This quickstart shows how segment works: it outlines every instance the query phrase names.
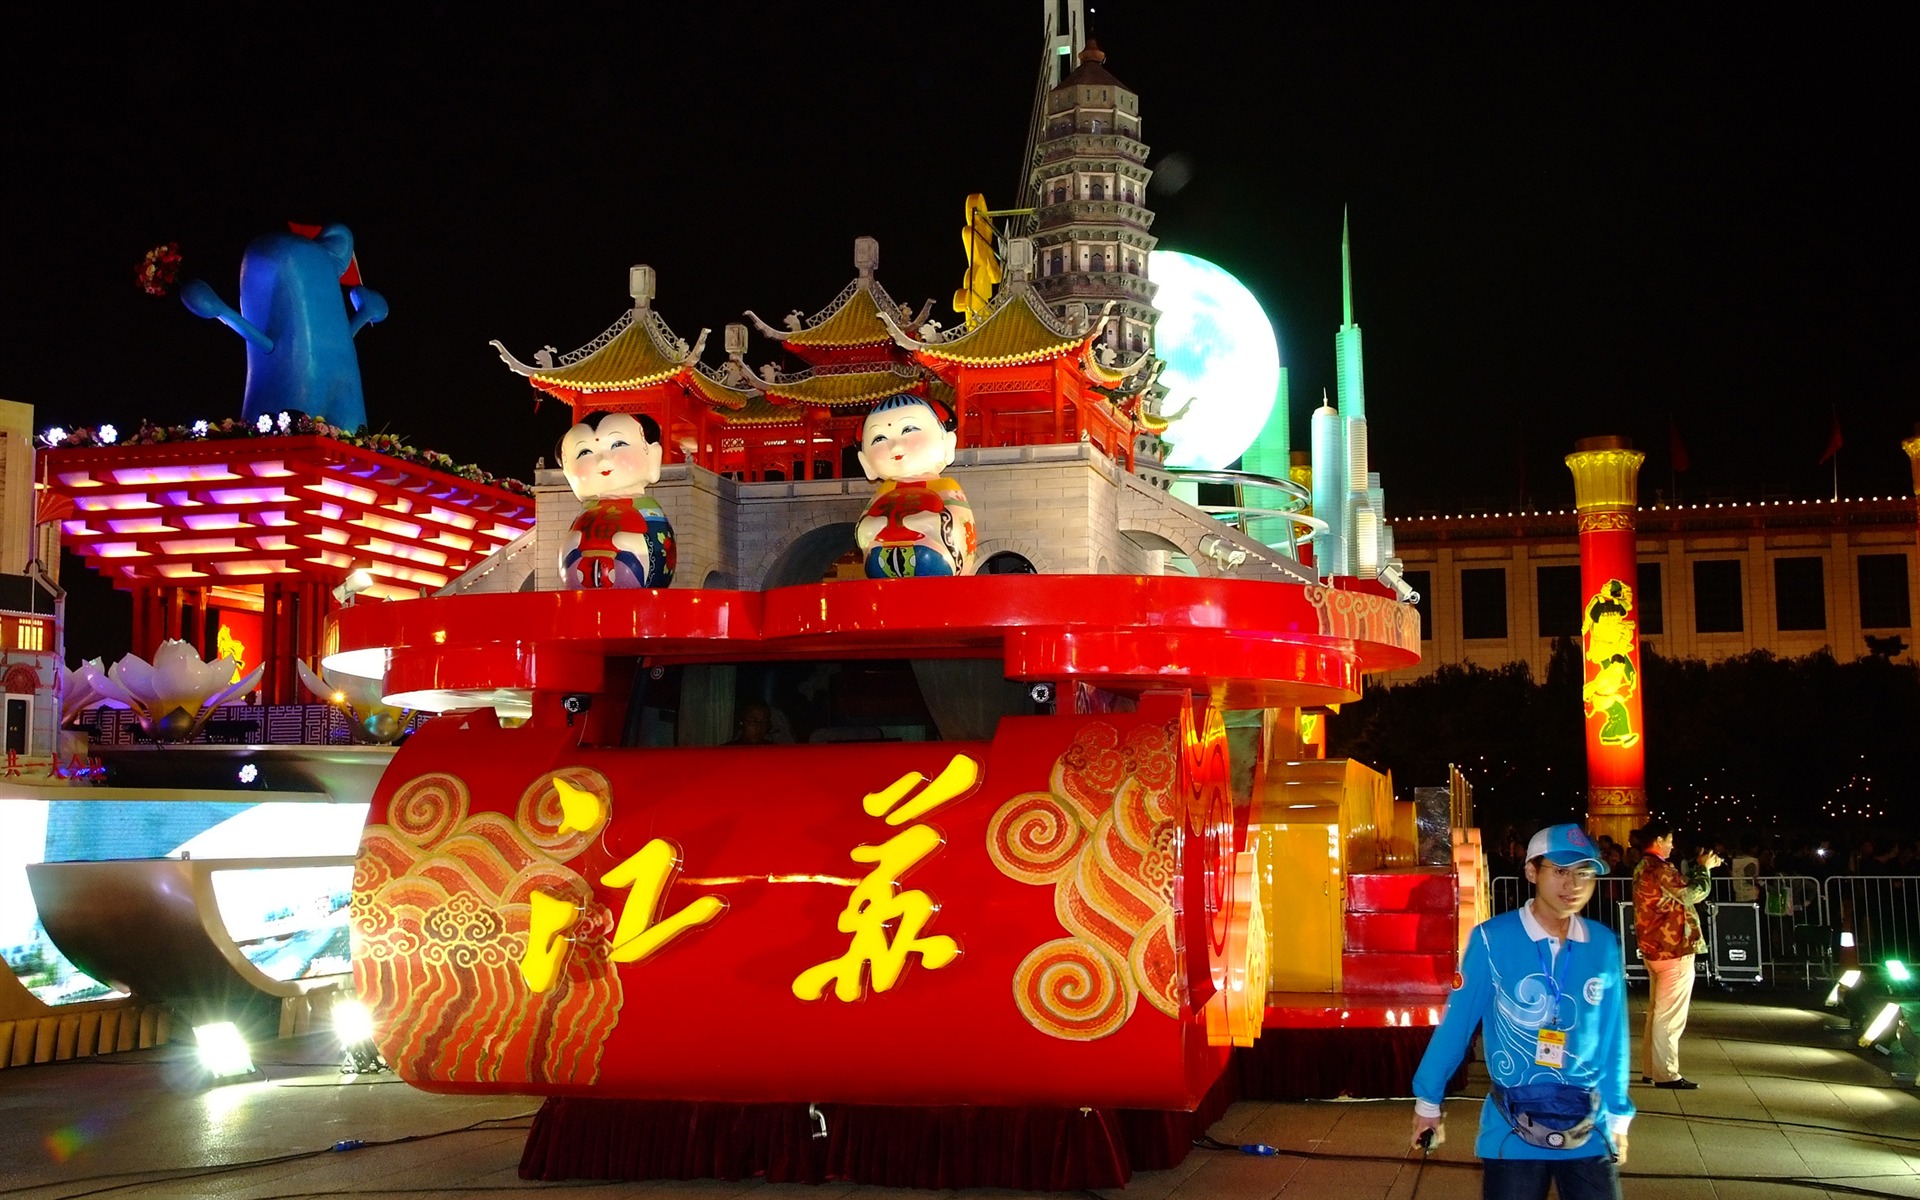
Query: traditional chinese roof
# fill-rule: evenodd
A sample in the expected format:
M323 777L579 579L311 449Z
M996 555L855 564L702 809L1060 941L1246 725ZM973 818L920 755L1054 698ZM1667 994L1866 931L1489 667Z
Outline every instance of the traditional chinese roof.
M697 361L709 332L703 328L691 348L649 307L636 307L623 314L609 329L588 344L564 356L554 365L529 365L517 359L497 339L491 343L509 368L545 390L566 391L585 394L635 389L663 382Z
M970 329L950 331L942 340L921 342L893 325L891 330L898 344L929 359L972 365L1009 365L1041 361L1086 348L1101 325L1096 320L1086 332L1075 332L1064 326L1024 280L1015 280L1002 288L985 317ZM1101 378L1111 372L1099 367Z
M756 392L751 397L741 409L724 414L728 427L802 424L805 414L801 407L780 404Z
M799 323L797 328L775 329L750 310L745 314L762 333L795 349L808 348L835 349L866 346L884 346L892 339L880 318L882 311L895 320L915 321L910 312L897 303L871 275L863 273L847 285L826 308Z
M691 369L685 372L684 385L692 396L728 414L744 410L756 399L758 394L745 380L744 367L732 375L708 368L704 363L694 362Z
M1130 91L1126 86L1108 71L1104 64L1107 57L1095 40L1089 38L1079 56L1079 63L1071 73L1061 80L1059 87L1088 86L1103 86Z
M867 407L888 396L907 391L920 391L925 375L917 367L897 365L886 369L835 372L807 371L794 374L754 378L755 386L776 402L828 408Z

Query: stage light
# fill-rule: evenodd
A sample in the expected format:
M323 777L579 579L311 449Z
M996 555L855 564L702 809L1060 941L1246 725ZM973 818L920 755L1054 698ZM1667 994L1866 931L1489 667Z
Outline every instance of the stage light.
M378 1074L388 1069L373 1042L374 1028L371 1013L357 1000L347 998L334 1001L331 1012L335 1035L345 1056L341 1068L342 1074Z
M337 603L344 605L350 604L353 598L373 585L374 579L370 571L365 568L357 568L349 573L340 585L333 589L332 594Z
M1912 979L1912 975L1903 961L1896 959L1888 959L1883 963L1883 967L1889 980L1898 983L1909 983Z
M1863 974L1858 968L1851 968L1844 971L1836 981L1825 1002L1828 1007L1840 1005L1843 994L1858 986Z
M233 1022L218 1022L199 1026L194 1029L201 1064L215 1081L254 1074L255 1068L247 1043Z
M1888 1001L1867 1026L1858 1040L1858 1045L1864 1048L1877 1044L1892 1031L1901 1015L1900 1005Z
M1839 945L1842 950L1853 949L1856 947L1855 937L1852 931L1848 930L1842 930L1839 936Z

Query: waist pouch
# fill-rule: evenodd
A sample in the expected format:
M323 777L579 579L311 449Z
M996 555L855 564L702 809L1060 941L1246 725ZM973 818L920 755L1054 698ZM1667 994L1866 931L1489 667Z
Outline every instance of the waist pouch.
M1600 1098L1597 1091L1556 1083L1543 1083L1504 1088L1494 1083L1491 1093L1498 1111L1525 1143L1533 1146L1557 1150L1575 1149L1585 1144L1593 1132L1600 1109Z

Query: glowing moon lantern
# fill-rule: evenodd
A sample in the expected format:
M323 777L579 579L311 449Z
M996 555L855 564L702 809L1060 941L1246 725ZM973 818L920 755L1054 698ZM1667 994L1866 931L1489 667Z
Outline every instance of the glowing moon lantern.
M1155 335L1156 354L1167 363L1160 380L1168 390L1166 407L1172 412L1193 400L1185 415L1169 430L1168 466L1223 469L1239 458L1257 437L1270 415L1279 383L1281 360L1272 324L1251 291L1219 265L1178 251L1156 250L1149 257L1149 278L1158 286L1155 303L1161 312Z

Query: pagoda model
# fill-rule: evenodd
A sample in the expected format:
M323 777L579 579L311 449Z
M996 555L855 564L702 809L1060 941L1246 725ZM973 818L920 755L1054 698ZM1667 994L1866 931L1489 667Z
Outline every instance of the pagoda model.
M1606 833L1624 846L1632 829L1646 821L1645 745L1642 709L1636 540L1637 472L1646 457L1621 437L1583 438L1565 460L1574 477L1581 561L1583 686L1589 780L1588 832L1595 837Z
M1079 66L1049 91L1042 135L1030 174L1030 191L1036 211L1031 231L1037 260L1033 290L1063 318L1074 304L1095 312L1112 303L1113 319L1099 332L1106 352L1118 360L1149 353L1158 312L1151 304L1156 287L1148 280L1147 259L1157 240L1148 233L1155 215L1145 206L1148 146L1140 140L1139 98L1105 68L1106 56L1091 39L1079 55Z

